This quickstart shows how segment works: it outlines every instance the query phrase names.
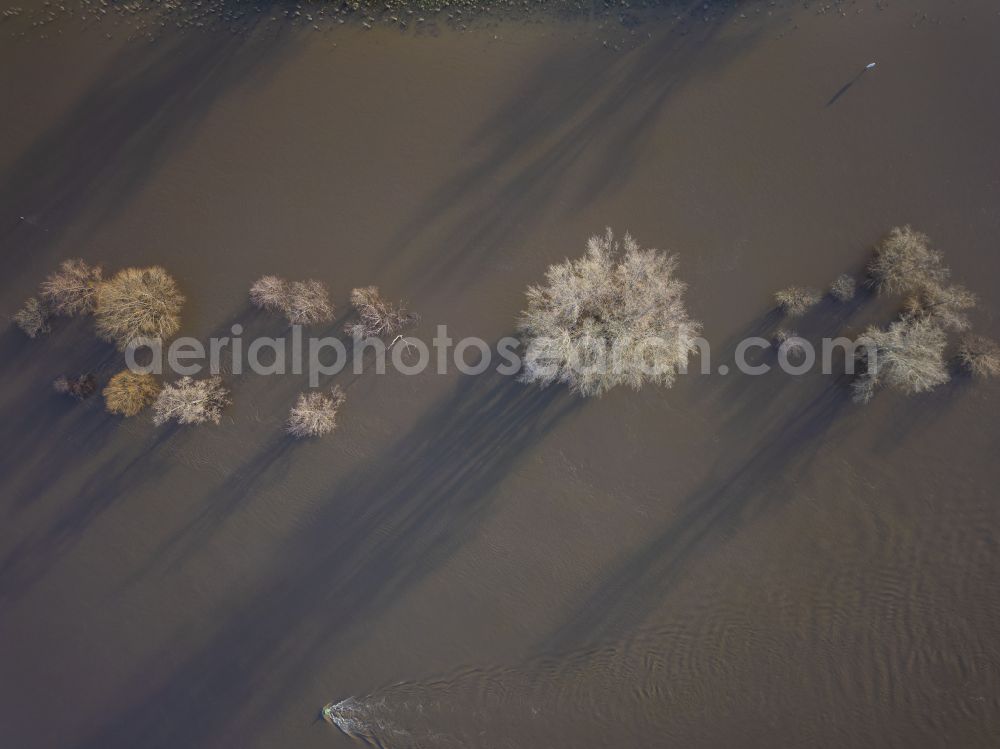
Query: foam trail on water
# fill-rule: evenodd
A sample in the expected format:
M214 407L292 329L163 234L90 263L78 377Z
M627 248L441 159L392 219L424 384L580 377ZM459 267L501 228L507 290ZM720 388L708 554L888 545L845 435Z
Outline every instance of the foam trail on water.
M350 697L335 703L330 703L324 706L322 713L324 719L341 730L346 735L376 746L386 746L386 740L398 741L405 745L410 734L387 721L386 716L390 709L384 697L363 698Z
M892 580L870 582L888 594L867 596L859 607L893 611L903 629L884 634L860 632L842 611L801 600L793 611L781 606L772 612L782 626L758 627L744 608L719 597L703 609L691 609L664 628L638 633L629 639L536 658L517 665L468 668L429 680L402 682L327 705L323 717L350 737L384 749L523 749L538 747L585 749L662 746L816 746L860 744L894 716L911 713L917 705L937 705L928 722L906 722L912 743L929 743L946 726L966 725L969 715L981 715L1000 698L1000 671L991 659L980 656L990 645L984 640L968 653L941 652L937 644L962 637L962 621L934 621L915 615L907 600L891 593L899 586ZM825 592L840 601L860 584L849 574L842 580L827 580ZM789 720L803 704L823 706L826 718L815 722Z
M558 746L589 747L635 745L642 737L663 729L676 697L671 695L667 666L670 659L648 648L626 643L599 646L559 656L542 658L514 667L470 668L429 681L397 683L364 696L354 696L325 706L322 716L349 736L379 747L402 749L406 747L520 749L530 746ZM680 668L691 667L691 661L683 658Z

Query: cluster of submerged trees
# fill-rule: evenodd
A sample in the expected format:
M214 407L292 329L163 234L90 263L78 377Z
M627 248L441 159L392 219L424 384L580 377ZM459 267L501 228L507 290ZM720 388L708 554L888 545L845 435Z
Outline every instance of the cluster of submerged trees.
M125 269L105 280L102 268L78 259L67 260L40 285L38 296L30 297L14 316L15 323L32 339L51 331L50 319L57 316L93 315L97 335L122 350L137 339L168 339L180 329L180 312L185 301L172 277L161 266ZM186 376L174 382L162 383L151 374L122 370L109 379L102 392L108 413L131 417L152 406L154 424L161 425L172 421L182 424L218 423L231 398L219 375L197 380ZM311 325L332 321L335 309L325 285L318 280L290 281L274 276L262 276L250 289L250 302L259 309L283 313L291 324ZM417 322L417 316L383 298L376 286L354 289L350 297L358 320L345 326L346 333L366 337L397 334ZM286 420L286 432L295 437L315 437L335 431L337 414L346 399L343 389L337 385L326 392L313 391L300 393ZM61 376L52 383L55 390L83 400L99 390L98 379L89 373L74 377Z
M685 284L675 276L676 256L641 248L627 233L619 244L609 229L604 236L591 237L585 256L549 267L544 285L528 287L528 307L518 324L523 340L537 344L526 356L521 379L543 385L561 381L583 396L598 395L622 383L637 389L647 382L670 386L680 366L695 349L699 325L689 318L684 303ZM976 305L975 295L954 282L940 252L933 250L927 236L907 226L893 228L877 245L863 284L881 294L899 294L905 299L900 317L886 328L871 326L862 334L859 355L862 371L852 384L856 401L868 402L878 387L888 387L908 394L923 392L951 379L945 354L948 330L964 332L953 361L977 378L1000 375L1000 348L988 338L969 333L968 311ZM825 293L813 288L793 286L775 293L777 305L790 319L802 315L822 301ZM858 280L844 273L833 281L827 293L840 304L850 302L860 290ZM612 359L602 367L581 367L582 349L595 343ZM782 328L774 335L776 344L795 354L797 334ZM652 347L644 343L652 339L665 344Z
M581 396L597 396L620 384L638 389L648 382L669 387L697 344L700 325L689 317L684 300L686 284L675 276L677 257L654 249L642 249L628 233L619 242L610 230L589 240L585 256L549 266L544 284L527 288L527 307L517 321L525 352L520 380L544 386L560 382ZM907 226L893 228L876 246L863 285L883 295L899 295L903 301L899 317L885 328L871 326L863 333L859 357L863 369L852 384L856 401L867 403L881 386L909 394L927 391L950 380L947 333L964 332L951 362L978 378L1000 375L1000 347L990 339L969 333L968 312L977 304L974 294L950 279L950 271L925 235ZM125 269L105 281L101 268L70 259L42 283L38 296L28 300L14 319L31 338L49 330L50 316L93 314L98 335L122 349L139 337L170 338L180 327L179 314L184 301L172 277L159 267ZM187 377L162 385L151 375L124 370L112 377L103 390L107 411L131 417L152 405L154 423L218 423L230 397L219 376L198 380ZM312 325L331 322L336 310L322 281L293 281L266 275L252 285L249 298L256 308L284 315L290 324ZM374 286L351 291L354 320L345 326L345 332L360 338L397 336L417 321L417 316L385 300ZM331 433L346 396L340 387L325 392L313 391L300 394L286 421L286 430L296 438ZM789 317L801 316L825 297L818 289L792 286L774 295L779 307ZM83 399L97 390L98 382L91 374L72 379L61 376L55 383L55 389ZM859 281L847 273L834 280L827 293L839 303L850 302L859 291ZM582 349L596 344L610 360L600 367L580 366ZM796 334L782 328L775 337L777 345L794 346ZM645 345L652 338L662 345Z
M949 381L951 376L947 352L949 332L961 334L951 363L976 378L1000 376L1000 347L989 338L972 333L968 314L977 304L976 296L963 285L951 281L951 272L940 251L933 249L928 236L907 226L893 228L876 246L864 283L878 294L901 297L902 305L899 316L885 328L870 325L859 339L866 344L857 351L863 369L852 384L854 399L861 403L869 402L877 390L884 387L906 394L926 392ZM790 286L774 295L779 306L789 317L801 316L823 298L819 290ZM842 274L831 286L829 295L841 302L851 301L857 290L855 278ZM779 344L791 339L795 335L782 329L775 338Z

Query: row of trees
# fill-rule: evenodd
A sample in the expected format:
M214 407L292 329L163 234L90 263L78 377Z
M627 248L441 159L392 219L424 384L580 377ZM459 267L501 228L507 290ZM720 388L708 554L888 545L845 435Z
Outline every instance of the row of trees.
M900 317L885 330L871 325L863 335L871 344L875 357L862 353L865 370L854 383L855 399L867 403L878 388L883 386L908 394L925 392L950 380L950 374L946 356L949 332L965 333L959 342L954 361L967 372L979 378L1000 375L1000 350L994 342L982 336L967 333L971 326L968 314L978 303L975 295L960 284L951 282L951 270L944 264L943 253L932 248L928 236L907 226L893 228L876 247L873 259L868 267L869 283L881 294L903 295L904 300Z
M677 257L654 249L643 249L628 233L619 241L611 230L589 239L585 256L549 266L545 283L527 288L527 307L517 322L525 352L520 380L543 386L560 382L582 396L597 396L621 384L637 389L649 382L669 387L695 347L700 325L689 317L684 300L686 284L676 276ZM1000 348L988 338L967 333L976 298L968 289L950 280L951 272L927 236L907 226L894 228L877 244L864 284L879 294L902 296L901 316L885 328L870 326L862 336L870 345L860 353L863 370L853 385L856 400L866 403L881 386L909 394L924 392L950 380L946 353L949 332L964 332L953 361L977 378L1000 375ZM47 330L51 316L93 314L98 335L122 348L139 336L169 338L179 329L183 299L173 278L159 267L124 269L105 281L101 267L70 259L42 283L37 297L31 297L14 319L31 338ZM219 377L197 380L187 377L163 386L150 376L124 371L114 376L103 391L109 412L131 417L151 405L155 423L218 423L230 396ZM259 309L282 314L290 324L319 324L334 320L335 309L325 285L317 280L291 281L271 275L259 278L250 289L250 302ZM343 331L357 337L398 336L420 319L401 303L389 303L374 286L353 289L350 296L354 314ZM301 394L289 415L286 430L296 437L332 433L345 398L342 388ZM803 315L825 296L814 288L791 286L774 295L779 307L789 318ZM858 294L858 280L844 273L830 284L828 296L844 304ZM60 378L56 388L82 398L96 391L96 381ZM791 346L795 334L781 329L775 342Z
M544 284L527 288L527 306L517 325L526 349L521 380L543 386L561 382L582 396L599 395L623 383L636 389L649 382L670 387L678 370L694 348L700 325L689 318L684 302L685 283L676 277L676 256L640 247L628 233L619 243L610 229L602 236L590 237L585 256L549 266ZM948 332L964 332L952 361L977 378L1000 375L1000 348L988 338L970 333L969 311L975 307L976 297L962 285L952 282L941 253L933 249L927 236L906 226L893 228L876 246L863 283L878 294L902 296L901 317L886 328L870 326L861 337L869 346L860 348L862 371L853 385L855 399L866 403L881 386L909 394L923 392L950 380L947 356ZM789 319L805 314L824 298L824 293L815 288L792 286L775 293L777 305ZM838 303L848 303L858 295L859 281L849 274L841 274L830 284L827 294ZM794 348L796 334L782 328L775 336L775 344ZM661 345L645 345L652 338Z
M169 339L180 329L180 314L184 301L173 278L162 267L126 268L105 281L102 268L78 259L67 260L41 283L38 294L28 299L13 320L31 339L51 331L50 319L57 316L94 315L96 335L123 350L139 338ZM155 376L126 369L112 376L102 392L107 412L131 418L150 406L157 426L173 421L182 424L219 423L224 409L231 401L229 392L218 375L200 380L187 377L162 385ZM335 309L325 285L318 280L288 281L276 276L263 276L250 288L250 299L254 307L283 314L290 324L317 324L332 321ZM420 319L401 304L389 303L374 286L354 289L351 294L356 320L345 325L345 333L361 337L397 335ZM286 432L295 437L321 436L335 431L338 412L347 398L342 388L337 385L327 392L312 391L300 394L287 419ZM52 385L56 391L83 400L99 390L98 380L90 373L76 377L59 376Z
M106 407L110 413L128 417L135 416L148 406L152 406L154 424L160 425L173 421L182 424L220 423L223 411L231 402L229 391L224 387L221 377L216 376L200 380L184 377L175 382L162 385L151 375L124 370L113 376L103 391ZM337 413L347 398L341 386L335 386L327 393L312 391L300 394L296 403L290 411L286 424L286 432L295 437L314 437L329 434L335 430Z
M258 279L250 288L250 299L252 304L259 309L283 314L290 324L308 325L328 322L334 318L335 308L323 283L315 279L300 281L289 281L278 276L266 275ZM376 286L354 288L349 297L357 318L344 326L344 332L359 338L394 336L417 324L419 316L407 310L403 303L392 303L384 298Z
M971 326L969 312L978 304L975 295L962 285L951 281L951 272L941 252L933 248L928 236L908 226L892 228L877 244L867 270L866 285L880 295L901 297L901 316L886 327L869 326L861 337L869 347L860 349L859 358L864 370L852 384L855 400L866 404L882 386L908 395L925 392L949 381L951 376L947 355L949 332L963 333L952 361L969 374L981 378L1000 375L1000 347L988 338L967 332ZM799 317L821 301L823 295L816 289L793 286L777 292L774 299L787 317ZM853 277L844 273L831 285L829 294L840 302L850 301L856 295L857 283ZM794 335L781 330L775 338L780 345Z
M105 281L101 266L92 266L79 259L71 259L63 262L59 269L47 277L40 286L38 295L28 299L14 317L16 323L31 339L51 331L51 317L93 314L97 336L124 350L132 341L142 337L170 338L180 328L180 312L185 301L174 280L162 267L126 268Z

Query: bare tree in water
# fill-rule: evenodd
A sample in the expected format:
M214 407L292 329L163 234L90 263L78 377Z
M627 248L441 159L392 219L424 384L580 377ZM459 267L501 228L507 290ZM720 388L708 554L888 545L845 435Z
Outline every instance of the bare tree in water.
M274 275L266 275L257 280L250 289L250 298L253 305L261 309L284 314L291 324L309 325L327 322L333 318L335 309L329 298L328 290L322 282L314 279L291 282Z
M101 266L92 266L81 259L69 259L62 262L59 270L52 273L41 283L40 294L47 307L53 314L67 316L92 313L96 307L98 286L102 283L103 272Z
M161 425L174 420L181 424L220 423L222 410L230 403L228 390L223 386L219 376L198 380L185 376L176 382L165 385L153 403L153 420L156 425Z
M123 370L111 378L108 384L103 391L106 410L110 413L129 417L137 415L141 410L155 401L161 390L161 386L151 374L133 372L129 370Z
M28 337L33 339L50 332L51 328L49 324L49 310L35 297L29 297L22 306L13 316L13 321Z
M780 308L785 314L795 317L800 316L820 302L822 295L818 290L808 287L790 286L775 293L775 300Z
M162 267L155 266L146 268L126 268L107 281L97 286L95 312L98 335L124 349L139 337L166 339L175 334L180 326L180 311L185 300L179 291L175 281Z
M419 316L408 311L403 303L393 304L383 298L376 286L352 289L351 302L358 314L358 321L345 326L345 331L353 336L362 338L388 336L394 336L419 322Z
M526 349L521 380L545 386L557 382L567 384L573 392L586 396L599 395L620 384L638 389L648 382L669 387L694 348L700 325L690 319L684 302L686 284L675 276L677 257L654 249L643 249L627 232L619 243L609 228L603 236L591 236L584 257L549 266L544 284L527 288L527 309L521 314L518 329Z
M865 372L858 376L853 385L854 397L857 402L868 403L879 387L886 387L908 395L925 392L947 382L950 378L944 357L944 352L947 342L945 333L940 326L931 320L913 318L895 321L886 330L873 326L868 328L860 339L865 345L859 349L859 358L865 365Z
M289 413L286 429L289 434L298 438L322 436L333 432L337 426L336 415L347 398L341 386L334 386L329 393L314 391L300 394L296 403Z
M961 367L972 376L983 379L1000 376L1000 345L991 339L981 335L969 334L962 338L957 354L957 359Z

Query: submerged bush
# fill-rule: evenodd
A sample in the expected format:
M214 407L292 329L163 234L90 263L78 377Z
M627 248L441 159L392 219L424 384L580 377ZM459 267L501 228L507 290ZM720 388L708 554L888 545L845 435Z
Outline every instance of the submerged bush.
M774 335L772 342L775 348L779 348L783 344L790 339L798 336L797 331L790 331L787 329L781 327Z
M40 295L53 314L71 316L93 312L97 302L97 289L102 280L103 272L101 266L91 266L81 259L69 259L62 262L59 270L49 275L40 287Z
M13 321L28 337L33 339L43 334L50 332L49 317L48 309L35 297L30 297L13 316Z
M856 293L856 281L850 274L840 274L830 287L830 293L838 302L847 302L853 299Z
M867 345L859 348L859 358L865 365L866 371L853 382L854 397L857 402L867 403L873 396L877 388L886 387L908 395L928 391L950 379L944 358L946 335L940 326L932 320L917 318L910 318L891 323L888 329L869 327L860 340Z
M895 227L876 245L874 258L868 266L869 282L881 293L905 293L915 291L921 287L940 286L946 283L951 271L943 264L943 257L941 253L931 248L929 237L907 226Z
M337 428L336 415L347 398L341 386L334 386L328 394L317 391L312 391L300 394L295 405L290 411L286 429L289 434L298 438L322 436L333 432Z
M789 359L800 359L805 356L806 350L799 335L796 331L790 331L786 329L779 329L772 340L774 347L778 349L784 349L787 353Z
M119 272L112 278L97 287L95 314L98 335L124 349L137 338L144 337L166 339L173 335L180 327L179 314L184 301L173 278L160 266L144 268L128 268Z
M127 370L123 370L111 378L108 384L103 391L106 410L110 413L129 417L137 415L140 411L153 402L161 391L161 387L152 374L138 373Z
M958 284L941 285L930 284L921 286L905 301L904 312L907 316L932 319L944 328L960 331L968 329L970 325L966 312L976 306L977 298L971 291Z
M153 424L162 425L172 420L182 424L196 424L208 422L219 424L223 410L230 402L228 390L223 386L221 378L217 376L202 380L196 380L186 376L176 382L164 385L153 404Z
M286 316L290 324L306 325L327 322L334 317L334 307L329 299L329 294L324 284L314 279L303 281L290 282L277 276L267 275L257 280L250 289L251 303L258 308L274 312L280 312Z
M288 291L288 282L280 277L272 275L265 275L258 279L251 287L249 294L251 302L254 306L267 311L278 312L284 312Z
M585 256L548 267L545 284L527 288L527 309L520 316L518 329L526 349L521 380L545 386L555 382L566 383L572 391L584 396L599 395L616 386L625 384L637 390L647 382L670 386L694 347L700 326L689 318L684 302L685 283L674 276L677 258L654 249L642 249L627 232L619 245L610 228L604 236L591 236Z
M57 393L69 395L81 400L91 396L97 390L98 384L96 377L91 374L84 374L75 378L71 378L66 376L61 376L53 381L53 388Z
M786 314L790 316L800 316L821 301L822 296L818 290L806 287L790 286L775 293L775 299L779 307Z
M289 286L288 300L286 304L285 313L290 323L305 325L330 321L334 315L334 307L329 299L329 294L324 284L317 280L309 280L292 282Z
M394 305L383 298L376 286L353 289L351 293L351 304L357 310L359 321L345 326L345 331L353 336L364 338L370 337L393 336L416 324L419 319L417 315L406 310L402 303Z
M983 379L1000 376L1000 346L993 340L981 335L969 334L962 338L957 354L958 363L965 371L975 377Z

